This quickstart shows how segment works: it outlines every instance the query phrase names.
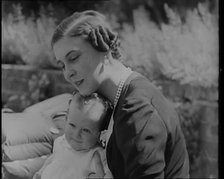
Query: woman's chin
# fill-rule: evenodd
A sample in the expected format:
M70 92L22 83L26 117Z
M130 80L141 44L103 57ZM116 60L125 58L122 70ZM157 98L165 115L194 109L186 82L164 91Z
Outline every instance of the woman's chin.
M81 90L78 92L83 96L88 96L92 94L93 93L95 93L93 91Z

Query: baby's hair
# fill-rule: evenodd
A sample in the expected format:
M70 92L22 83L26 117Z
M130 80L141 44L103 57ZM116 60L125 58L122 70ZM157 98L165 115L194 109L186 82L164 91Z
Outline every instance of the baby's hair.
M97 104L102 104L103 108L103 110L101 114L100 115L100 119L97 120L100 122L100 131L106 130L109 124L110 118L112 113L112 109L110 103L106 101L103 97L100 96L96 93L94 93L92 94L88 96L81 96L81 94L79 100L78 98L79 107L82 111L83 110L87 112L87 111L92 113L97 112L98 108L99 109ZM71 103L72 99L69 100L69 106Z
M73 37L78 36L82 36L86 38L96 50L103 52L106 52L110 50L112 55L115 59L119 59L122 57L120 49L120 40L119 42L117 33L113 32L110 26L106 21L106 19L104 15L96 11L90 10L85 10L87 11L80 12L76 12L70 16L64 19L56 28L51 41L52 48L54 44L65 36Z

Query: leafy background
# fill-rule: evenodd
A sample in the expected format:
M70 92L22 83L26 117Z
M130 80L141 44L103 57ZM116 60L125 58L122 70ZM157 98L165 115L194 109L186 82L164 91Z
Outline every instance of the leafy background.
M50 69L57 70L53 54L50 45L50 40L53 32L57 24L65 17L71 14L75 11L79 11L89 9L95 9L105 14L112 26L114 30L118 31L122 41L121 46L126 57L124 63L143 74L156 84L160 81L172 81L179 85L183 88L187 85L192 87L205 89L218 88L218 69L219 65L218 56L219 51L218 40L218 0L180 0L115 0L111 1L107 0L89 1L72 1L66 0L62 2L58 0L44 1L12 1L2 1L2 64L19 64L30 65L40 69ZM177 105L178 110L181 115L181 122L187 144L191 165L191 173L199 170L201 166L200 162L200 124L204 117L201 114L201 108L197 105L195 105L196 97L188 95L181 99L174 95L169 98ZM49 88L49 83L47 78L38 75L29 81L37 86L43 86L40 90L36 91L29 87L29 95L17 97L27 104L32 104L47 97L43 92L45 88ZM177 89L171 88L175 95L181 92ZM9 103L15 104L12 99L16 98L11 97ZM163 90L170 86L162 87L158 86ZM28 96L34 96L31 100ZM214 175L208 174L208 178Z
M126 63L133 67L144 66L153 78L164 77L180 81L181 84L187 84L207 86L217 86L218 78L218 21L217 14L214 7L212 9L210 1L201 2L191 5L192 1L180 3L174 3L169 6L169 1L163 1L163 3L155 1L139 1L137 4L136 1L117 1L113 1L113 6L120 7L113 11L114 8L109 8L111 1L96 1L92 8L105 12L114 29L118 30L121 38L123 39L123 45L124 50L128 55ZM54 29L61 19L71 13L73 9L67 7L76 7L76 10L89 9L91 4L81 0L78 6L70 1L56 6L57 1L47 4L41 1L39 3L39 9L35 11L26 11L30 5L26 0L22 3L13 4L10 0L11 11L9 7L9 2L5 0L5 7L8 7L8 13L4 12L2 20L2 50L3 54L2 63L12 63L27 64L37 66L41 68L55 68L54 59L49 43ZM184 3L188 4L183 9ZM153 8L158 9L152 11Z

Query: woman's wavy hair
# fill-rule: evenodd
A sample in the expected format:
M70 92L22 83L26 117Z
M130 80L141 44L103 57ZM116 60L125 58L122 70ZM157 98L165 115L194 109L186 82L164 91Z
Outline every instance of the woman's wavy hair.
M70 16L66 18L57 26L55 30L52 38L51 43L52 48L55 43L61 39L66 36L73 37L77 36L81 36L88 40L96 50L103 52L111 51L112 56L116 59L120 59L121 57L120 44L117 33L113 32L110 26L106 21L106 20L105 16L100 13L96 11L90 10L85 10L87 11L80 12L76 12Z

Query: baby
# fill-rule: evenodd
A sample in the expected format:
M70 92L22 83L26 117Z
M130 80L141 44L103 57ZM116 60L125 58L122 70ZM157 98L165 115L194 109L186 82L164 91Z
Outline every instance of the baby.
M45 162L43 166L34 176L34 178L48 179L52 178L57 179L71 179L94 178L113 178L107 166L105 152L103 148L99 144L99 140L101 131L105 129L108 121L110 117L108 115L110 111L108 106L106 102L94 93L94 94L88 97L83 97L79 94L75 94L72 98L70 102L67 120L65 127L65 134L55 139L53 153Z

